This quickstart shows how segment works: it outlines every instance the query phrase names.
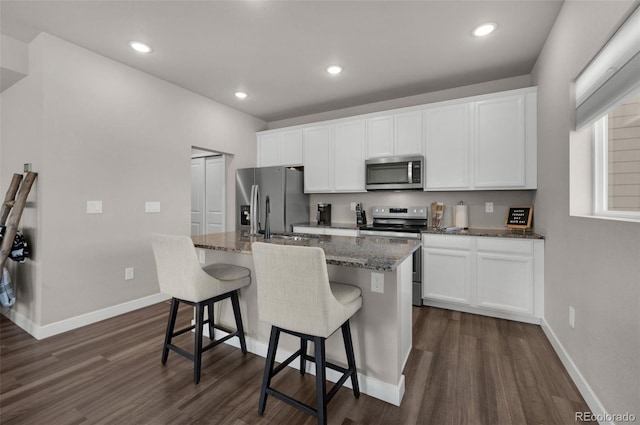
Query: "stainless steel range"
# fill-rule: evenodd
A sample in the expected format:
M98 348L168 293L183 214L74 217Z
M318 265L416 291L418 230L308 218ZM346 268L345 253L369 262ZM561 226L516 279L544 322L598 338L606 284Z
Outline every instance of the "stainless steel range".
M427 228L428 210L427 206L407 207L385 206L373 207L373 223L366 225L360 227L360 235L365 236L378 236L421 240L421 231ZM413 305L422 306L422 249L417 249L413 255Z

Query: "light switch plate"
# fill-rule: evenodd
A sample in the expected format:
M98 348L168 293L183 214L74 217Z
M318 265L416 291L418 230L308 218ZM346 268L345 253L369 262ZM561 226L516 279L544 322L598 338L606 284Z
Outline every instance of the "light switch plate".
M493 202L485 202L485 212L488 213L493 213L494 211L494 207Z
M371 288L372 292L380 293L384 293L384 274L382 273L375 272L371 272Z
M158 201L149 201L145 202L145 212L148 213L159 213L161 209L160 202Z
M206 260L206 255L205 251L201 249L200 251L199 249L199 260L200 264L205 264Z
M575 311L574 307L570 306L569 307L569 324L572 329L576 328L575 327Z
M125 268L125 280L130 280L134 278L134 267L127 267L129 268Z
M86 206L86 213L89 214L98 214L102 213L102 201L87 201Z

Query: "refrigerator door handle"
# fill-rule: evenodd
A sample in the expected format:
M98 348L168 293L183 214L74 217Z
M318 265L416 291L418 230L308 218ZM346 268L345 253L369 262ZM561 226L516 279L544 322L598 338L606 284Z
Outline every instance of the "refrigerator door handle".
M255 210L254 204L255 190L256 186L252 184L251 189L250 202L249 210L250 230L250 234L254 234L256 233L255 224L255 216L254 218Z
M251 212L251 233L257 235L260 229L259 218L260 217L259 210L260 207L259 202L259 185L252 185L252 196L250 208Z

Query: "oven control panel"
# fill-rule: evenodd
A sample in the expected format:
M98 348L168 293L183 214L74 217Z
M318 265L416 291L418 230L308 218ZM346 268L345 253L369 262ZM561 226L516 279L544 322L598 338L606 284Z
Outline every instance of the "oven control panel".
M404 207L382 206L377 206L372 208L373 218L395 218L418 219L427 219L428 213L428 207L424 206Z

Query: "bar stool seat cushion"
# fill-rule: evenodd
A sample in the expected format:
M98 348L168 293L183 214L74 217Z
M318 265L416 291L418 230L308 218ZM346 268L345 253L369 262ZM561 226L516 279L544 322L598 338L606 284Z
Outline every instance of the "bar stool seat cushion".
M358 299L361 295L361 289L353 285L343 284L334 282L330 282L331 293L332 292L334 296L341 304L346 305L350 304Z
M244 267L239 266L230 264L222 263L215 263L203 267L203 270L208 274L221 281L229 281L238 280L250 276L250 270Z

